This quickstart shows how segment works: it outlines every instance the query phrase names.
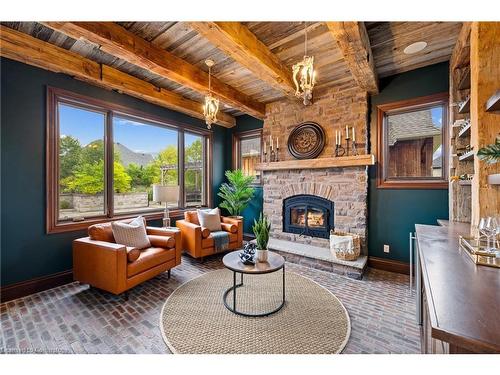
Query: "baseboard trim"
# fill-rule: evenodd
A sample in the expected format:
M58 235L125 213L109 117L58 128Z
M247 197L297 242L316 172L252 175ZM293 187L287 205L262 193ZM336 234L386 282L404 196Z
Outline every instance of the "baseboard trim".
M392 272L404 274L410 274L410 267L409 263L399 261L395 260L387 259L376 257L368 256L368 266L373 268L387 271Z
M0 298L1 303L5 302L26 296L69 283L73 281L73 274L72 270L65 271L49 275L28 280L1 287Z

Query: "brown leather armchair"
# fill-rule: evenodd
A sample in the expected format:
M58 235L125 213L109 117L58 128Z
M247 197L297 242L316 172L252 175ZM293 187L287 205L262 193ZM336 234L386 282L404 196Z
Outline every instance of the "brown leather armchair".
M181 263L181 236L180 231L154 227L145 227L152 247L140 250L124 246L115 242L110 223L94 224L88 228L89 237L73 240L73 274L74 280L105 290L114 294L119 294L155 276L168 270L170 277L170 269ZM132 219L123 221L130 222Z
M194 258L200 258L217 253L215 252L214 241L210 232L207 228L201 227L198 220L198 216L196 211L186 211L184 214L184 220L176 220L176 226L180 229L182 236L182 248ZM232 250L241 248L243 244L243 221L237 219L225 217L221 217L222 230L229 232L229 244L227 250Z

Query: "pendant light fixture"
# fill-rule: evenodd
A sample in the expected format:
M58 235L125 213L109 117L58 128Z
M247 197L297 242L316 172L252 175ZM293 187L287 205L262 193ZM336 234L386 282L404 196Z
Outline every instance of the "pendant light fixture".
M305 50L303 60L292 67L293 76L293 80L295 84L296 88L295 94L298 98L302 98L304 105L308 105L312 104L313 90L314 84L315 86L316 73L313 66L314 60L314 56L307 56L307 21L305 24Z
M217 116L219 105L219 100L212 96L211 89L211 69L214 64L214 61L208 58L205 62L209 69L209 89L208 93L205 97L204 114L206 124L208 129L211 129L211 125L217 121Z

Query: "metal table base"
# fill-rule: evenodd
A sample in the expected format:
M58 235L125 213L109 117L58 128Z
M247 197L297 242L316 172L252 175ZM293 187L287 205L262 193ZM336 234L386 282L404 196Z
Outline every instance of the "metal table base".
M237 303L237 295L236 291L239 287L243 286L243 273L241 272L233 271L233 286L226 290L223 295L223 302L226 308L233 313L241 316L250 317L261 317L268 316L277 312L285 305L285 267L283 264L282 271L282 301L280 305L275 309L271 311L262 313L255 314L242 312L236 309ZM233 305L231 308L227 302L227 295L233 290ZM237 284L236 279L236 275L238 272L241 275L239 284Z

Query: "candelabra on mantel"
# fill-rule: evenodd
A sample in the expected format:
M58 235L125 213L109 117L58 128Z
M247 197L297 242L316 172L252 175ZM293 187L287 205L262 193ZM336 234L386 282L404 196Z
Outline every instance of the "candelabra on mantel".
M268 150L266 141L264 141L264 147L263 152L264 158L263 162L265 163L272 162L278 162L279 160L279 144L278 137L276 137L276 149L274 146L273 140L271 134L269 138L270 139L269 150L269 159L268 161L267 154L268 154L267 150Z
M346 125L346 135L345 139L346 143L345 149L342 145L342 131L336 131L335 157L345 156L349 156L349 147L351 142L351 150L352 156L358 155L357 147L356 144L355 131L354 127L351 128L352 134L352 140L349 136L349 129Z

